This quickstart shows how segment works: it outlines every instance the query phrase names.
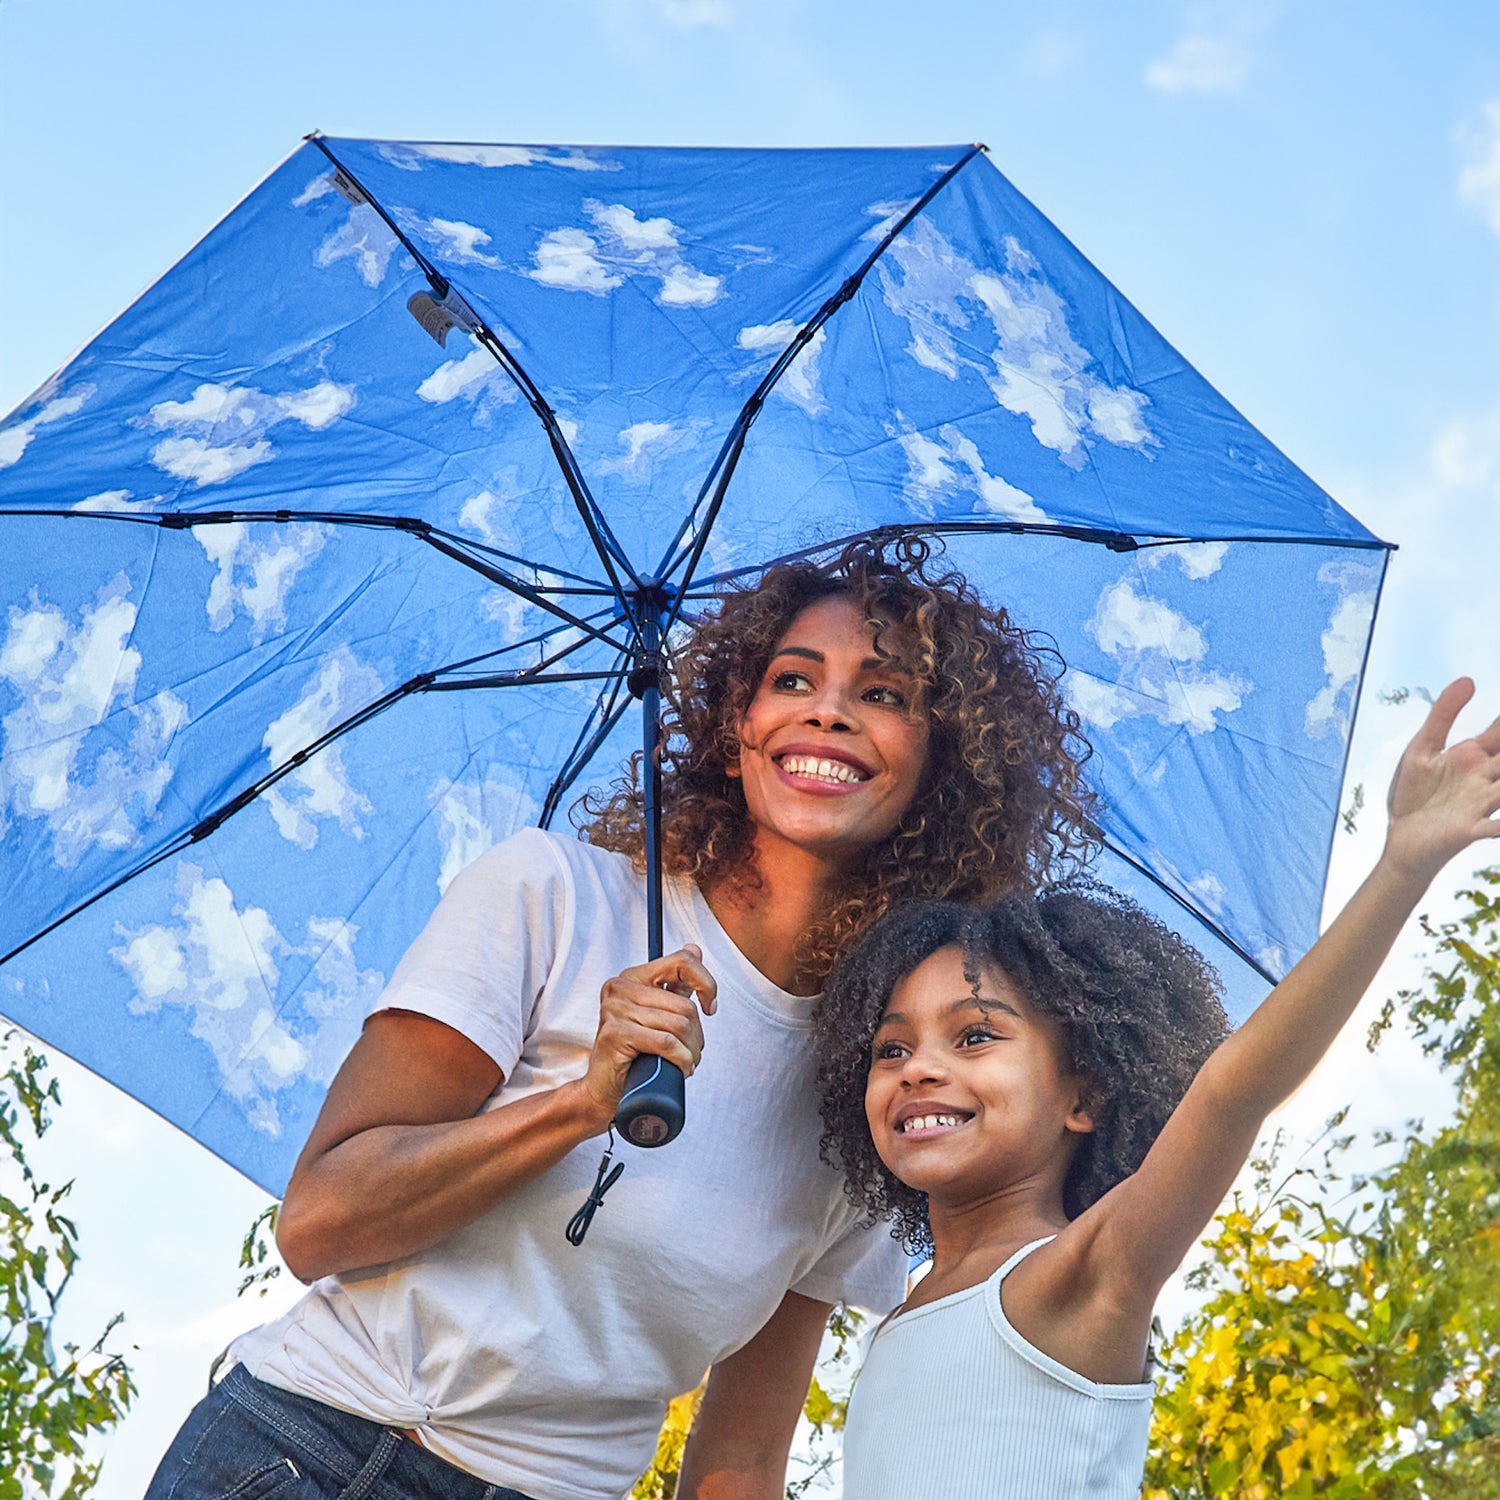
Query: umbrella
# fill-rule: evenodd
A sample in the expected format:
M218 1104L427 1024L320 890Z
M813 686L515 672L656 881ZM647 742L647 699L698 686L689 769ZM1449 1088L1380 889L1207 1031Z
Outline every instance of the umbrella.
M1067 692L1094 744L1107 876L1167 915L1219 959L1241 1011L1312 941L1350 730L1387 549L1233 410L975 147L783 151L544 147L311 139L0 427L0 564L7 615L0 643L0 1011L122 1086L274 1192L371 1000L452 875L487 844L526 823L558 821L573 795L653 734L659 657L685 619L777 557L827 553L854 534L926 533L1022 625L1051 633L1069 664Z

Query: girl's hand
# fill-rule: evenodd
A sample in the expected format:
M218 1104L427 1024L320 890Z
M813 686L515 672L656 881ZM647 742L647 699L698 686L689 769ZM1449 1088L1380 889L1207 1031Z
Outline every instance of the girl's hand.
M1434 703L1425 722L1403 754L1388 795L1389 826L1384 859L1410 878L1428 883L1452 856L1479 839L1500 836L1500 731L1500 718L1478 735L1447 747L1448 736L1458 715L1475 693L1473 680L1462 677L1446 687Z
M588 1096L598 1105L604 1123L611 1121L625 1088L628 1067L638 1054L660 1055L690 1077L698 1062L705 1043L698 1010L711 1015L716 1008L717 984L702 963L702 952L690 943L674 953L626 970L602 987L600 1023L583 1083Z

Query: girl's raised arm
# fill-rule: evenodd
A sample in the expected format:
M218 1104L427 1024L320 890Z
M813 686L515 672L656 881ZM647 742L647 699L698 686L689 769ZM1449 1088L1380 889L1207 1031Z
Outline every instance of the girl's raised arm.
M1446 746L1453 724L1474 693L1473 681L1463 677L1445 688L1399 763L1388 797L1389 825L1384 850L1374 869L1321 938L1247 1021L1208 1059L1136 1173L1105 1195L1069 1227L1082 1244L1088 1285L1135 1308L1148 1307L1212 1217L1254 1145L1266 1116L1304 1081L1355 1009L1405 923L1444 864L1472 842L1500 835L1500 718L1476 737Z

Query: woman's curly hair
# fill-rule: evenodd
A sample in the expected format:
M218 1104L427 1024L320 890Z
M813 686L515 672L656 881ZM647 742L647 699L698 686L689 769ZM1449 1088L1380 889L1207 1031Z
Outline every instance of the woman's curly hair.
M796 955L800 970L813 980L824 978L851 938L890 907L913 898L993 899L1007 892L1033 889L1046 871L1083 865L1094 846L1093 800L1079 773L1091 750L1058 687L1063 665L1049 639L1028 633L979 599L961 573L939 568L933 546L918 536L852 543L831 561L774 564L755 585L728 593L673 655L673 686L666 695L662 760L663 846L666 872L691 878L707 892L729 881L754 885L753 834L740 781L729 774L740 754L739 729L779 642L801 611L829 597L848 597L875 624L875 648L917 679L931 730L920 788L890 841L870 849L823 916L805 933ZM574 822L590 843L644 858L638 755L629 773L602 795L586 795L574 809Z
M913 904L891 914L861 937L841 962L814 1013L814 1037L824 1129L820 1144L824 1159L844 1172L848 1197L873 1219L890 1219L893 1235L914 1253L931 1253L926 1194L903 1184L879 1159L867 1124L864 1102L874 1036L895 986L927 957L949 945L962 947L968 980L977 987L982 966L1000 970L1036 1012L1061 1026L1063 1070L1080 1076L1094 1130L1080 1135L1064 1182L1063 1209L1072 1219L1137 1169L1197 1072L1229 1031L1216 973L1195 949L1127 898L1103 886L1080 882L1033 897L1014 897L980 910L949 902Z

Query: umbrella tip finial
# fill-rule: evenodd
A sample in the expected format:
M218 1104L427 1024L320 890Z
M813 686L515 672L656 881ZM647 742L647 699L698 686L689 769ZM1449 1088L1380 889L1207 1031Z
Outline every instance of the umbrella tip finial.
M320 129L315 128L304 135L304 141L312 141L321 138L323 134Z

